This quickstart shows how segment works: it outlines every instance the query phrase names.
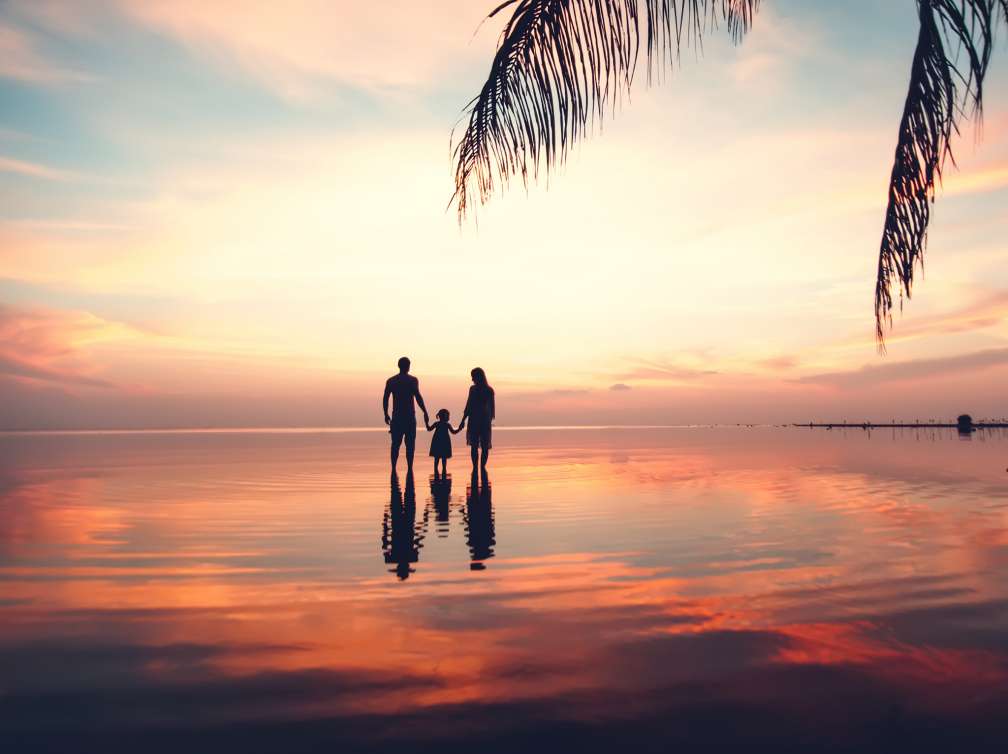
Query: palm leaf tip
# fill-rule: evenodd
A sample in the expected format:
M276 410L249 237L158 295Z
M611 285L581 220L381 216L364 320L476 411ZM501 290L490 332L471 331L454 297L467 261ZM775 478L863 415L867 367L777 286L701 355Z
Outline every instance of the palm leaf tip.
M920 28L911 69L908 92L899 128L879 255L875 294L876 338L880 351L884 351L885 331L892 326L892 314L896 296L902 306L903 299L911 297L915 271L922 269L932 206L946 160L954 161L951 143L962 119L972 117L979 123L983 105L983 83L993 49L993 32L999 21L1008 20L1008 0L918 0Z
M515 176L525 184L564 161L570 148L618 105L633 83L642 43L650 71L669 66L683 44L697 42L723 20L736 41L749 29L761 0L507 0L492 10L491 18L509 8L513 11L503 30L486 82L464 112L465 131L454 146L455 190L452 197L461 223L476 203L484 203Z

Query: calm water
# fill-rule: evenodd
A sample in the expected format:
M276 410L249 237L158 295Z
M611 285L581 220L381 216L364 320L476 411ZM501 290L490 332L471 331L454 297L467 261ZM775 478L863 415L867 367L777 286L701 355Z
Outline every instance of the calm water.
M487 484L471 479L458 442L449 485L433 485L424 453L413 482L389 480L386 435L374 433L0 435L0 729L7 751L204 751L471 751L700 750L935 750L1008 741L1008 434L984 433L963 441L950 432L755 429L499 430Z

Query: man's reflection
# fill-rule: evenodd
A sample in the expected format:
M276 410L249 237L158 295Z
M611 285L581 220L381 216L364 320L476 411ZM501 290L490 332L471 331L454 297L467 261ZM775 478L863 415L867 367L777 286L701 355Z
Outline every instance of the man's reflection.
M408 473L405 480L405 492L401 491L398 476L394 471L391 477L391 490L390 503L384 514L382 537L382 548L386 564L395 564L395 568L389 571L395 573L400 580L405 580L415 571L409 564L418 562L423 536L416 531L416 504L414 482L412 472Z
M466 539L470 552L470 570L483 570L485 566L484 561L493 557L495 541L494 520L491 496L491 487L485 468L481 473L473 472L466 495L466 504L463 514L463 521L466 533Z
M438 538L446 538L449 532L449 520L452 480L450 475L431 475L430 480L431 501L435 512L435 526Z

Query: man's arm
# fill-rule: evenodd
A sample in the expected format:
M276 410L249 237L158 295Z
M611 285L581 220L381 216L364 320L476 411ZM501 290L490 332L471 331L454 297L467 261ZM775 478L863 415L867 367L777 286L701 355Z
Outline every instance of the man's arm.
M385 423L390 424L391 422L388 410L389 399L391 394L391 388L390 381L387 381L385 387L383 398L383 407Z
M417 403L421 409L426 423L428 422L429 418L428 412L425 406L424 401L420 392L419 386L419 382L420 381L416 380L415 385L415 398Z

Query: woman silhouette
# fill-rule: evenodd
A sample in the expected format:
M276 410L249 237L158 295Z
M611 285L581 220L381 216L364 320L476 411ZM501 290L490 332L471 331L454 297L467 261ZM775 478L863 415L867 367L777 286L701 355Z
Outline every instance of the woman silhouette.
M492 445L491 438L491 429L495 414L495 396L493 388L489 385L484 370L477 366L471 372L473 384L470 388L464 412L459 429L466 426L467 418L469 422L466 433L466 442L471 448L471 456L474 470L479 457L481 468L485 468Z

